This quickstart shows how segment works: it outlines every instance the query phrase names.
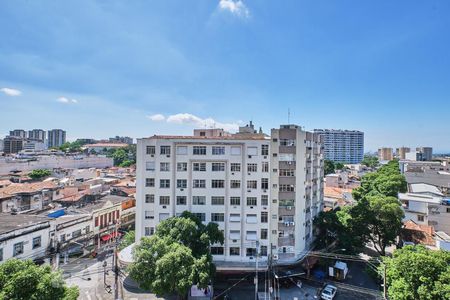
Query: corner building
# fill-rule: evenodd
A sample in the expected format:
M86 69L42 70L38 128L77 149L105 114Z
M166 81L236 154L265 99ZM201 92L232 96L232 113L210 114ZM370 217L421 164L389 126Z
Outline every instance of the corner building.
M258 250L263 260L272 252L275 259L294 259L313 242L312 219L321 209L323 194L323 158L321 145L318 141L318 135L303 131L298 126L288 125L272 130L272 137L256 132L251 124L241 128L237 134L230 134L216 129L196 130L194 136L154 136L137 140L137 194L136 239L154 234L158 223L167 218L178 215L187 210L195 214L204 222L216 222L224 233L225 240L223 245L211 245L211 252L216 261L231 262L252 262Z

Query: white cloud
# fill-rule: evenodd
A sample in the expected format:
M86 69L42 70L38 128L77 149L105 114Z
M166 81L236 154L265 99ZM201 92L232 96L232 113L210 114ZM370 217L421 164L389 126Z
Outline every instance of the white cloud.
M4 87L6 88L1 88L0 91L9 96L18 96L22 94L23 93L19 90L14 89L10 88L8 88Z
M148 116L149 119L153 121L164 121L164 120L168 123L183 125L187 125L192 126L198 128L221 128L227 131L237 131L239 126L242 122L226 123L222 123L217 121L212 118L207 118L203 119L197 116L187 113L181 113L177 114L171 115L166 118L163 115L159 114Z
M242 0L220 0L219 3L219 9L223 11L227 11L235 15L240 17L247 18L251 15L246 5L244 4Z
M78 100L74 99L70 99L66 97L60 97L55 101L66 104L71 104L71 103L75 104L78 103Z
M165 120L165 116L161 114L156 114L152 115L146 117L153 121L158 122L163 121Z

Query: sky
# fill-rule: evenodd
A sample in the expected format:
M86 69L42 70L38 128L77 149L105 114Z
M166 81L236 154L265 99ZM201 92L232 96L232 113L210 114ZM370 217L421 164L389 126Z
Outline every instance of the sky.
M365 131L365 150L372 151L382 146L433 146L436 152L450 152L450 0L325 1L196 0L124 1L45 1L1 0L0 5L0 137L17 128L66 129L69 140L80 138L105 138L117 135L125 135L137 138L160 134L190 134L193 128L220 127L232 131L251 120L266 132L288 122L303 126L308 130L319 128L349 129Z

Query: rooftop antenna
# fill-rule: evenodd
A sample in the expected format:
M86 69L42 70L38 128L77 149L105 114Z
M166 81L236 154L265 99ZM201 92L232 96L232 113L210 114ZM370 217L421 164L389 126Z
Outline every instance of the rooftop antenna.
M290 108L288 108L288 124L290 124Z

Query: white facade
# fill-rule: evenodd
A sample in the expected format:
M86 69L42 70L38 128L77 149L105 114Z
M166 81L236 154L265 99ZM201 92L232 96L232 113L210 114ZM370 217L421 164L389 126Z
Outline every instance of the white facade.
M296 127L297 139L302 142L292 148L296 151L294 155L278 153L278 148L274 153L271 147L276 147L274 141L261 134L237 134L230 136L213 137L185 136L156 136L137 140L137 150L136 239L153 234L159 222L167 218L178 215L187 210L198 215L205 222L216 222L224 233L225 240L224 245L212 245L211 251L215 260L233 262L245 262L254 261L257 242L262 259L267 259L272 244L273 255L291 253L285 258L293 258L307 248L312 240L312 219L321 209L323 193L317 192L322 187L323 175L321 166L324 158L319 156L321 149L317 142L308 142L307 133ZM292 205L287 207L284 202L279 212L278 198L278 186L286 180L295 180L296 191ZM288 159L293 167L295 176L287 179L279 179L278 166L288 165ZM292 230L292 244L279 244L279 236L285 226ZM279 213L283 213L283 220ZM285 232L290 239L290 234Z
M364 152L364 133L360 131L352 130L316 129L313 132L319 134L323 137L324 151L324 155L325 159L338 162L353 164L359 163L363 160Z

